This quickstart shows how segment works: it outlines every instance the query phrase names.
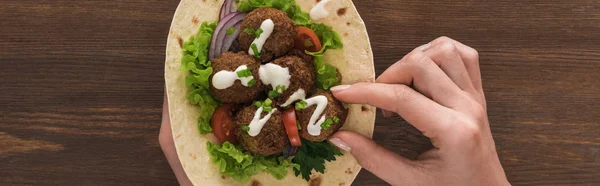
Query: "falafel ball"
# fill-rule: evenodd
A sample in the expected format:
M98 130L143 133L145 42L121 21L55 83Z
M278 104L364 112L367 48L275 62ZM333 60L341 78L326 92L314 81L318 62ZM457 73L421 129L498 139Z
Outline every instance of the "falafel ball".
M284 55L294 47L294 40L297 34L295 23L288 17L286 13L280 10L272 8L258 8L247 14L242 23L240 29L244 30L248 28L255 31L259 29L264 20L271 19L274 23L274 30L268 38L262 48L260 62L267 62L277 57ZM252 43L257 37L253 34L249 34L245 32L240 32L238 39L245 52L249 50Z
M348 115L348 111L341 102L334 98L332 94L326 91L318 90L316 94L312 97L319 96L323 96L327 97L328 102L325 109L319 118L324 114L327 119L332 119L336 117L340 120L337 122L333 122L330 127L326 130L322 129L319 136L313 136L308 133L307 126L313 113L316 109L316 105L313 105L302 110L297 110L296 114L302 128L300 135L303 138L310 141L319 142L326 140L330 136L342 127Z
M276 154L283 152L285 146L289 140L286 134L281 114L279 110L273 112L273 113L261 130L257 136L250 136L246 131L239 129L242 125L249 125L254 117L255 113L258 109L255 105L251 105L243 108L235 115L234 120L235 125L239 127L236 131L238 140L246 150L252 153L266 156ZM261 119L268 114L267 112L261 112Z
M223 102L230 103L245 103L253 101L263 90L264 87L261 82L258 74L260 63L253 57L242 52L234 53L230 52L226 52L221 54L221 56L217 57L212 64L213 70L208 82L211 82L210 90L213 96ZM246 65L251 71L254 78L255 84L249 87L243 86L240 80L236 80L232 86L225 89L218 89L213 86L212 81L214 75L219 72L223 70L234 72L240 65Z
M295 56L297 56L301 58L306 62L312 65L314 60L314 56L307 54L302 50L297 49L293 49L286 54L286 55Z
M299 89L303 89L307 95L314 89L316 82L316 71L312 63L307 62L301 58L297 56L287 56L276 59L273 63L280 66L284 68L288 68L291 77L290 80L290 84L283 93L276 97L274 101L277 106L281 105L286 102L289 97L295 92ZM269 85L266 89L268 93L273 87Z

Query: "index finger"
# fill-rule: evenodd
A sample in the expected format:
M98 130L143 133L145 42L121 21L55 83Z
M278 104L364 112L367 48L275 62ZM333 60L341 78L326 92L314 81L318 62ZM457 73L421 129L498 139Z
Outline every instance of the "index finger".
M405 85L397 84L367 83L358 83L353 85L345 85L332 88L331 90L334 96L340 101L353 104L366 104L387 110L396 112L408 122L422 132L426 136L433 139L449 125L444 121L449 121L450 115L453 111L446 107L442 106L437 103Z

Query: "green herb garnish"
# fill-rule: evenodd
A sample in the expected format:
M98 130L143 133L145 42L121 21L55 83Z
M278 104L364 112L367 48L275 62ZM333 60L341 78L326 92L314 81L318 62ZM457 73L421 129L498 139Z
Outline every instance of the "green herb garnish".
M255 43L253 43L252 45L251 43L251 48L253 52L255 57L260 59L261 58L261 54L258 49Z
M298 130L302 130L302 126L300 125L300 121L299 120L295 121L297 122L297 126Z
M256 37L257 38L259 38L262 33L264 32L262 28L259 28L259 30L258 28L254 34Z
M283 85L278 85L275 90L278 92L276 93L282 94L283 94L283 93L286 89L287 88Z
M327 119L321 124L321 128L324 130L328 130L333 123L332 119Z
M255 101L254 104L255 106L260 108L261 106L262 108L262 102L258 101Z
M236 72L238 77L241 78L248 77L252 76L252 74L250 70L251 69L243 69L245 70L241 70Z
M301 110L305 109L305 108L307 104L307 102L305 101L299 101L301 102L297 102L295 105L295 109L297 110Z
M336 116L335 115L332 119L334 123L339 123L340 121L340 119Z
M297 176L301 174L303 179L310 180L311 171L314 169L317 172L324 173L325 169L324 165L325 161L332 161L336 160L335 156L339 156L343 155L336 147L332 145L327 142L312 142L307 140L301 139L302 145L298 150L296 154L292 160L292 162L299 165L299 169L294 169L295 175Z
M273 98L280 96L279 95L279 93L277 91L273 90L272 90L268 92L268 97Z
M253 87L256 83L255 79L251 79L248 83L248 87Z
M236 28L234 27L229 28L226 32L228 36L229 35L233 34L236 30Z
M250 130L249 126L245 125L242 125L241 128L241 130L245 131L249 131Z
M272 102L272 100L268 98L264 101L264 102L263 106L267 105L265 106L271 106Z
M255 30L250 28L246 28L242 31L250 35L254 35L255 34Z

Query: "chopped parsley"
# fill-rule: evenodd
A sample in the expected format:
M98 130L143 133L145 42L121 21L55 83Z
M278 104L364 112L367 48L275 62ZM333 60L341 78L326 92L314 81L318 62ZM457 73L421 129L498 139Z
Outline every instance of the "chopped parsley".
M228 36L229 35L233 34L236 30L236 28L234 27L229 28L226 32Z
M302 130L302 125L301 127L300 122L301 121L297 120L296 119L297 125L298 130Z
M321 125L321 128L324 130L328 130L333 123L333 121L330 117L330 119L326 119Z
M247 69L239 71L236 72L238 77L241 78L248 77L252 76L252 74L250 70L251 69Z
M295 105L295 109L298 110L302 110L306 108L307 102L305 101L299 101L301 102L297 102Z
M257 58L261 58L261 54L258 49L255 43L253 43L252 45L251 43L251 48L253 52L255 57Z
M241 130L245 131L249 131L250 130L249 126L245 125L242 125L241 128Z

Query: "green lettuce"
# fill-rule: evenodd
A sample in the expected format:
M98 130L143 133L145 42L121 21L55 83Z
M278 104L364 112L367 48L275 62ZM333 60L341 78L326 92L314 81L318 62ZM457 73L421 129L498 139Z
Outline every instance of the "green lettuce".
M270 7L275 8L287 13L288 17L289 17L298 25L307 25L311 23L310 18L308 13L302 11L300 7L295 3L295 0L240 0L238 7L238 11L243 12L248 12L253 10L257 8L266 7Z
M315 24L317 23L313 23L313 24L308 25L309 28L315 32L315 33L319 38L322 44L322 48L320 51L316 52L310 52L306 51L306 53L315 56L322 55L329 49L339 49L343 48L343 44L340 37L338 33L332 30L332 28L328 26L321 23Z
M338 73L337 68L336 68L329 64L325 62L324 57L325 56L319 55L315 56L314 57L314 65L317 72L317 87L326 90L334 86L339 85L340 81L338 77Z
M211 23L203 22L200 27L198 33L190 37L183 45L183 56L181 62L181 66L183 71L189 72L185 80L186 88L187 86L190 90L186 98L191 102L189 103L200 105L200 115L198 119L198 129L201 134L206 134L212 132L210 121L214 110L219 106L219 102L210 95L209 91L210 85L208 80L213 70L211 66L211 62L208 59L208 51L211 39L216 26L216 22Z
M237 147L227 141L221 145L214 144L210 142L207 142L207 147L212 160L219 168L221 173L234 179L241 182L246 182L252 176L264 171L268 172L277 179L284 179L287 175L287 169L291 167L296 170L300 169L299 165L291 162L293 157L287 158L280 156L276 157L272 156L264 157L266 156L253 155L248 152L245 152L241 147Z

